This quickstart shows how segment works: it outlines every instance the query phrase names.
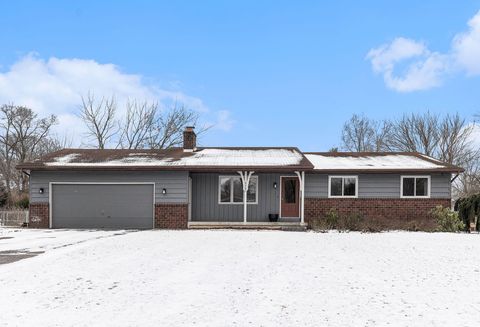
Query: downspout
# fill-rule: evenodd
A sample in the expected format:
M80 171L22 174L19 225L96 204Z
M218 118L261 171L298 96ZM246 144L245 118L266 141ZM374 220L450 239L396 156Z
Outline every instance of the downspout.
M454 182L459 175L461 173L457 173L450 181L452 184Z
M26 216L25 227L28 227L29 226L30 210L28 210L28 212ZM28 176L29 180L30 180L30 175L31 177L30 173L27 173L26 171L22 169L21 172L26 175ZM29 202L31 198L30 195L30 194L29 195ZM30 193L30 185L29 186L29 193ZM30 183L30 181L28 182Z

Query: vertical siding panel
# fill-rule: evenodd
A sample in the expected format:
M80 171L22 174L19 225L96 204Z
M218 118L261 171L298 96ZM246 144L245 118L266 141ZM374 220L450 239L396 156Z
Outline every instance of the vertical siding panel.
M220 174L216 173L192 173L192 184L195 191L192 195L192 221L222 221L239 222L243 221L243 204L222 205L218 203L218 179ZM279 179L278 174L256 174L258 177L258 204L247 206L248 221L268 221L268 213L278 213L278 206L277 193L273 188L273 182ZM200 188L203 192L198 192Z

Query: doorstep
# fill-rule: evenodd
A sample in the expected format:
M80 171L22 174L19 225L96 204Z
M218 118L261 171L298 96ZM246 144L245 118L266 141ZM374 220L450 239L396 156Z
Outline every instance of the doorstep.
M247 223L239 222L203 222L198 221L194 222L188 222L188 229L237 229L272 230L295 231L304 231L308 228L306 223L292 222L245 222Z

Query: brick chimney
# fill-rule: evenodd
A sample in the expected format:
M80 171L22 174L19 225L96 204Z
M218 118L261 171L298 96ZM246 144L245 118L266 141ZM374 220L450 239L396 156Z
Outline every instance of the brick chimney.
M184 131L183 134L183 148L185 152L192 152L196 150L196 135L194 131L195 127L191 126L187 126Z

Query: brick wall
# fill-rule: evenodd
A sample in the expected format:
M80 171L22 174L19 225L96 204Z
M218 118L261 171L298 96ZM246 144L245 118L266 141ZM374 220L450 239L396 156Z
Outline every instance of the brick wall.
M29 227L34 228L49 228L49 204L47 203L31 203L29 207Z
M330 208L336 208L339 215L345 215L353 213L359 213L364 217L367 225L369 224L383 230L394 229L408 229L431 230L435 229L435 220L429 215L429 211L437 205L441 205L445 207L451 207L451 199L367 199L363 198L351 199L305 198L305 200L305 221L310 224L311 220L323 217Z
M155 228L168 229L186 229L188 226L188 204L155 204Z
M194 150L196 147L196 135L192 128L187 128L183 133L183 138L184 142L183 145L184 149Z

